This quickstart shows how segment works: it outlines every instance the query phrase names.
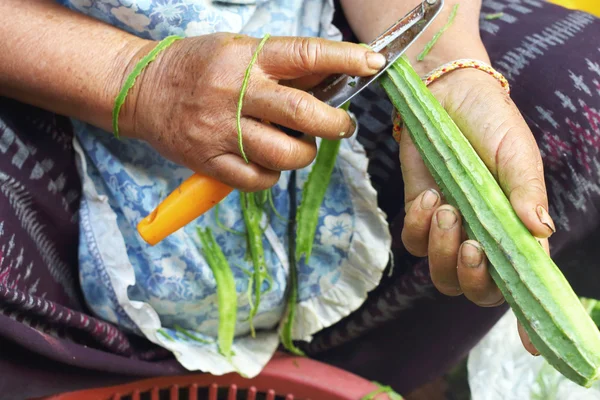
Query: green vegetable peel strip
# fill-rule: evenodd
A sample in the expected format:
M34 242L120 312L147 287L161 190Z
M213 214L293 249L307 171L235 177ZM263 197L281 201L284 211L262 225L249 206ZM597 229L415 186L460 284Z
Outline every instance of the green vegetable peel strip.
M221 249L214 238L210 229L203 230L199 227L197 231L201 242L205 258L215 278L217 289L217 296L219 317L218 332L218 345L220 353L230 360L232 356L232 347L235 334L235 328L237 317L237 295L235 281L232 271Z
M187 338L200 343L207 344L211 344L211 342L207 340L203 339L191 334L188 330L185 329L178 325L175 325L175 329L177 333L179 333Z
M485 20L493 20L501 18L505 15L504 14L503 12L497 12L499 13L489 14L484 17Z
M447 22L434 36L431 41L427 43L423 50L417 57L418 62L423 60L431 50L435 44L439 39L444 32L451 26L456 16L458 10L459 4L456 4L453 8Z
M219 214L220 208L220 204L216 204L214 208L214 215L217 226L221 229L225 231L233 234L238 236L242 236L247 235L245 234L247 233L238 231L232 228L226 227L220 219Z
M245 153L243 145L243 141L241 123L241 114L243 106L243 100L248 87L251 72L252 68L256 62L259 54L266 42L270 38L270 34L266 34L259 43L245 72L245 74L240 92L237 108L236 117L236 125L238 137L238 144L240 152L247 164L249 161Z
M116 98L115 101L112 114L112 123L113 133L116 138L120 138L118 120L119 114L129 92L133 87L138 77L150 63L156 59L159 54L176 41L183 39L182 37L173 35L167 37L158 43L154 49L153 49L137 63L133 70L128 76L122 88Z

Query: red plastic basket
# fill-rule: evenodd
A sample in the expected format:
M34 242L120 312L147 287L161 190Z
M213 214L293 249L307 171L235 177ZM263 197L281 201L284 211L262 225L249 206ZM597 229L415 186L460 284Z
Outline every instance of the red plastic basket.
M359 400L364 396L377 389L376 385L356 375L314 360L281 354L277 354L257 377L252 379L245 379L236 374L217 376L206 374L199 374L165 377L143 380L124 385L79 391L46 397L44 400L215 400ZM376 400L390 399L386 394L380 394Z

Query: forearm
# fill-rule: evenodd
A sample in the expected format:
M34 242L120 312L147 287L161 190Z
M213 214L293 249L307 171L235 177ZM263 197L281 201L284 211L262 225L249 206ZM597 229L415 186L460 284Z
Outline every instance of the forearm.
M479 35L479 17L481 5L481 0L446 0L442 11L429 27L413 45L405 52L418 73L424 74L446 62L461 58L475 58L489 63L488 57ZM341 0L343 10L351 27L361 42L368 43L376 37L393 23L419 4L422 0L379 0L375 8L372 2L361 0ZM456 4L460 4L453 25L439 39L424 61L417 62L416 57L423 49L425 45L447 21L452 9Z
M0 51L3 60L0 64L0 95L12 98L61 114L77 118L110 131L112 104L123 82L123 78L140 51L147 42L120 30L69 10L57 4L52 0L1 0L0 5Z

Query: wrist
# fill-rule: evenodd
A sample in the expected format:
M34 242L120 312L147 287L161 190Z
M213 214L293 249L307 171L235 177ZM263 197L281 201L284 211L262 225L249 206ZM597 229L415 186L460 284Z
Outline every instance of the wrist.
M421 53L428 41L424 40L417 41L407 50L406 55L416 72L421 76L423 76L435 69L449 62L461 59L474 59L485 63L490 64L490 60L488 54L479 37L461 41L456 41L454 46L444 46L444 43L438 43L443 40L443 34L438 42L424 58L422 61L417 60L418 55Z
M479 30L480 1L462 2L455 0L447 0L443 9L438 16L428 28L407 51L406 54L416 71L422 76L442 65L458 59L475 59L489 64L489 57L481 40ZM426 46L440 30L445 29L428 53L422 56L420 62L418 58Z
M158 42L149 40L137 39L133 41L115 57L114 64L115 66L105 88L105 96L110 112L108 119L103 121L103 128L109 132L113 131L112 119L117 97L125 85L127 80L134 70L136 66L150 51L157 46ZM124 102L120 110L118 118L118 124L120 136L129 137L137 137L137 122L136 111L138 106L140 94L140 87L146 79L148 72L149 65L141 73L136 79L134 85L128 92Z

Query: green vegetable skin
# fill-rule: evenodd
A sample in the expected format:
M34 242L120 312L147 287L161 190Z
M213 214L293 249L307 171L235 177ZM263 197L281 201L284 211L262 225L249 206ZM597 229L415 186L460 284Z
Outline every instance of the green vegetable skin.
M569 379L587 388L597 379L600 372L600 333L561 272L520 220L497 182L462 133L405 59L399 59L381 79L381 83L408 129L411 137L431 173L449 202L461 211L469 237L480 242L491 264L491 275L535 346L551 365Z

